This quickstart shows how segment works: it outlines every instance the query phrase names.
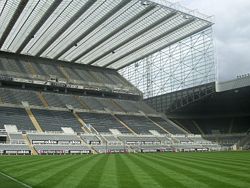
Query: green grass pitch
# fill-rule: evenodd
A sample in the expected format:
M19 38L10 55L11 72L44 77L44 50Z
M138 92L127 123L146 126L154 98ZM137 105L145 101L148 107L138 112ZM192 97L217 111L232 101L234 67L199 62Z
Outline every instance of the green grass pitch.
M112 154L61 156L0 156L0 188L22 188L27 186L20 184L12 179L7 178L3 175L8 175L18 181L35 188L50 188L54 187L61 188L85 188L97 187L110 188L114 187L129 188L154 188L171 187L176 188L180 187L191 188L250 188L250 152L222 152L218 153L167 153L145 154Z

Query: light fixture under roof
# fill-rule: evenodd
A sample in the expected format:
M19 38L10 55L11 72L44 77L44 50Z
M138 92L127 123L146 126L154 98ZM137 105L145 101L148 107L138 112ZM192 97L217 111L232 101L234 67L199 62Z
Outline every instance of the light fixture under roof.
M144 6L149 6L150 5L148 1L141 1L141 4Z

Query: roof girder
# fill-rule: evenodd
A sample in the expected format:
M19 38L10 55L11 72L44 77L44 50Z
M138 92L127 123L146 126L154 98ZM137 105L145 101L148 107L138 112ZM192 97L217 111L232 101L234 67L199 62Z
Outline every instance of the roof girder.
M56 9L61 3L63 1L59 0L55 0L57 1L54 1L51 5L46 11L40 20L35 26L29 34L24 40L17 50L16 49L16 53L21 53L21 52L29 42L33 37L34 39L34 36L37 32L43 25L50 16Z
M93 45L88 49L84 51L73 59L72 61L76 61L100 45L107 40L112 36L123 29L137 20L141 17L149 12L155 8L155 6L150 6L143 10L138 14L127 21L119 27L110 33L102 39L95 44Z
M158 21L150 25L134 35L130 37L124 41L119 44L115 46L111 49L103 54L102 54L87 64L91 65L97 61L101 59L112 52L124 45L141 35L155 27L159 25L165 21L171 18L176 15L176 12L172 12L174 13L171 13L158 20Z
M145 43L134 49L113 60L107 64L102 67L107 67L112 64L121 59L127 56L136 51L141 50L139 49L143 48L148 45L162 38L163 37L168 35L184 26L189 24L195 20L194 18L191 19L186 21L169 30L154 38Z
M136 62L149 56L165 48L167 48L167 47L172 45L188 37L193 35L206 29L210 27L212 25L208 25L204 26L186 35L182 36L182 37L167 44L159 48L158 48L151 52L146 54L143 56L139 58L134 60L131 62L127 63L127 64L120 67L116 69L117 71Z
M52 59L58 59L65 53L69 50L79 42L86 36L92 32L95 29L102 23L108 19L114 14L119 11L119 10L133 0L125 0L127 1L123 1L116 6L111 10L104 16L94 24L78 37L73 41L65 48Z
M5 30L1 37L0 42L0 50L8 36L15 24L19 17L23 11L28 2L28 0L21 0L20 3L19 3L17 8L12 16L12 17Z
M73 15L70 19L56 34L35 54L35 56L39 56L54 42L71 26L76 20L82 16L82 14L86 12L97 0L89 0L78 12Z

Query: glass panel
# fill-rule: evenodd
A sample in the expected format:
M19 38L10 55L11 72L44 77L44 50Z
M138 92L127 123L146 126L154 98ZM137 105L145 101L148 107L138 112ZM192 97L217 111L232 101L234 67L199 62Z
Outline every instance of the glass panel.
M191 36L160 51L129 66L119 71L121 74L144 93L144 97L147 98L164 94L208 83L215 81L215 63L213 45L212 27ZM196 26L192 24L189 28Z

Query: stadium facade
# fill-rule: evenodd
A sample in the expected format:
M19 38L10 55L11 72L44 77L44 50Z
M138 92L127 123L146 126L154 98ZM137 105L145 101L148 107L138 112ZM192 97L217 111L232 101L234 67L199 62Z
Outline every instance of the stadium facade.
M147 0L82 0L42 1L34 0L6 1L0 3L0 77L1 81L0 94L0 142L0 154L60 154L120 152L200 151L229 149L215 142L204 139L201 135L192 134L171 120L164 114L156 111L144 102L143 98L153 97L170 92L178 92L184 89L215 81L215 66L212 36L212 18L165 1Z

